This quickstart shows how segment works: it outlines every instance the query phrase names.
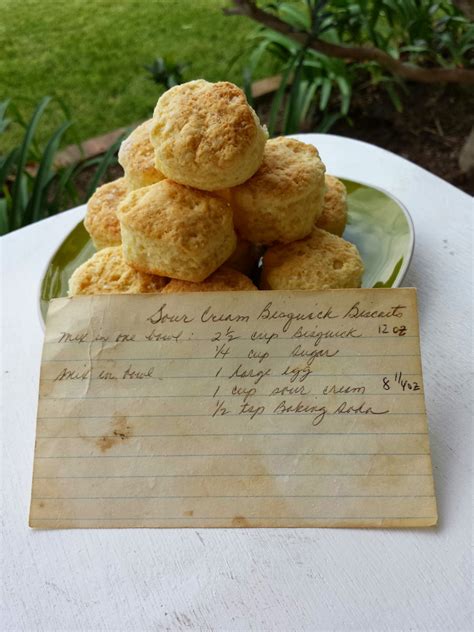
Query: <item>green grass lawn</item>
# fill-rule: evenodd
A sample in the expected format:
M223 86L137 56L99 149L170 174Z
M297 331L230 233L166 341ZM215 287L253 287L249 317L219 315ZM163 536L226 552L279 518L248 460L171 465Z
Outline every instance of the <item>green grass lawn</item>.
M192 63L184 75L187 80L200 77L213 81L226 79L241 84L244 60L240 59L230 68L230 62L245 48L245 37L256 29L255 24L243 17L227 17L222 14L222 7L229 3L222 0L0 0L0 99L10 97L24 115L28 115L36 102L45 94L57 95L67 106L76 124L77 138L85 139L148 117L151 113L161 90L148 78L143 66L159 56ZM58 122L60 115L52 109L47 111L40 128L40 137L45 138ZM19 132L12 127L1 140L4 150L19 138ZM272 69L261 67L259 77L269 73Z

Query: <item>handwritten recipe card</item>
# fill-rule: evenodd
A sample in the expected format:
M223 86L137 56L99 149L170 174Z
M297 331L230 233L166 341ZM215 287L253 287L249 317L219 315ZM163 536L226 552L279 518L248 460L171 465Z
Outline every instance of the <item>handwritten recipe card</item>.
M420 527L436 525L437 517L422 380L415 289L359 289L318 292L246 292L96 296L53 300L49 307L41 373L30 525L37 528L146 527Z

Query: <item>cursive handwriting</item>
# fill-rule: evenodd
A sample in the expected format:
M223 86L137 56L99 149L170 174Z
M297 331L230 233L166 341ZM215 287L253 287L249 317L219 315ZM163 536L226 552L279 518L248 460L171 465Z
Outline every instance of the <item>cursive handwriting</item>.
M165 333L157 331L154 328L152 331L144 336L145 340L149 341L158 342L160 341L165 342L178 342L182 338L183 334L183 330L181 330L177 333Z
M54 379L54 381L75 380L86 380L90 379L91 375L91 368L84 369L83 371L64 368L58 374Z
M243 364L239 364L239 366L233 371L229 377L229 379L238 378L254 378L254 384L258 384L263 378L269 376L271 372L271 368L265 369L254 370L253 368L247 369L244 368Z
M353 406L344 401L335 409L334 414L364 415L381 415L389 413L389 409L383 410L375 410L364 401L363 403L358 406Z
M305 330L301 325L294 333L291 337L297 339L302 338L314 340L314 345L316 346L323 340L336 338L336 339L359 338L363 335L355 328L351 328L348 330L328 330L324 331L314 330Z
M166 302L157 310L150 316L146 320L154 325L157 324L175 323L180 322L189 324L194 321L194 317L190 316L185 313L177 314L166 312Z
M360 301L358 301L344 314L343 318L392 318L390 317L402 318L404 315L403 311L407 306L401 305L392 306L388 311L374 310L369 310L365 309L360 306Z
M320 319L333 319L338 317L333 311L332 307L315 312L303 313L305 312L288 312L273 308L273 302L270 300L257 316L257 320L274 321L272 320L283 321L282 331L286 333L290 328L294 321L300 321Z
M305 358L308 366L311 366L316 358L326 357L330 358L336 356L340 351L336 349L333 353L326 349L307 349L301 346L302 345L297 345L291 352L291 357L301 358Z
M251 318L247 315L238 314L226 313L228 314L220 313L213 313L211 306L208 306L201 315L200 319L203 323L236 322L248 322Z
M314 404L308 404L300 400L296 404L289 403L285 400L281 400L274 408L273 413L277 415L293 415L297 414L314 415L312 421L312 425L315 426L319 425L324 419L328 409L324 405Z

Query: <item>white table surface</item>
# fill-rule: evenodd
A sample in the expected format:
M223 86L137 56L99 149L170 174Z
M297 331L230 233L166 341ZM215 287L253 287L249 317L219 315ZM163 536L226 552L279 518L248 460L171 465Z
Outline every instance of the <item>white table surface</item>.
M393 193L410 209L415 227L417 248L404 284L418 287L425 385L436 490L441 520L435 530L230 529L33 531L27 526L31 482L39 372L43 334L38 315L38 290L44 268L60 242L84 215L84 206L10 234L0 241L2 249L2 511L3 535L1 572L3 581L2 630L279 630L364 630L437 630L445 632L471 629L471 523L472 323L472 198L424 170L399 157L368 144L329 135L306 135L301 139L316 144L330 173L378 186Z

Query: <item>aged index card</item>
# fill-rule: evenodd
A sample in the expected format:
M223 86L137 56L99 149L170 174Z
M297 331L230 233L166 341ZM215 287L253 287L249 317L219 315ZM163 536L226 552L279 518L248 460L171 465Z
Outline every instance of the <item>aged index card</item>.
M415 289L317 291L313 292L247 292L99 296L52 300L48 314L41 373L30 525L37 528L136 527L422 527L436 524L437 518L423 390Z

